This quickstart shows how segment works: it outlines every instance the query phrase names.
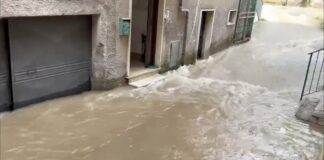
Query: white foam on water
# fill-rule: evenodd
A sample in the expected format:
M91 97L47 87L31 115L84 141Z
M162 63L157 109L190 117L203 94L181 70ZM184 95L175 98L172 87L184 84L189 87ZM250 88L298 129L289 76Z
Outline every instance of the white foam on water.
M194 66L185 66L181 67L176 71L172 71L166 74L165 80L137 91L143 96L149 97L153 94L159 95L161 99L166 99L170 102L176 103L182 100L189 101L193 105L188 107L200 106L197 117L191 125L188 137L192 138L187 140L194 145L197 153L201 154L203 160L213 160L217 159L232 160L247 160L252 159L273 160L271 159L300 160L315 159L319 158L323 144L323 133L317 130L313 130L310 126L295 119L294 114L298 105L298 101L290 97L291 92L296 92L296 90L282 88L278 91L240 81L228 81L215 79L212 70L216 69L217 62L224 60L221 54L206 60L200 61ZM287 53L300 47L304 50L310 49L302 45L304 42L293 41L279 47L279 49L285 49ZM222 73L231 73L231 71L224 69L220 74L224 76ZM316 39L309 42L313 44L321 40ZM192 99L181 98L181 94Z

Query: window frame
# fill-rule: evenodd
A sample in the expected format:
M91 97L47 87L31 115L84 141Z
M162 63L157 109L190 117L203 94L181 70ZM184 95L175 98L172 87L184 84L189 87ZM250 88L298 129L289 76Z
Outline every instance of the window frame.
M238 11L237 9L232 9L234 10L229 10L227 20L227 26L231 26L236 24L237 19ZM232 21L231 23L230 19L231 21L230 17L231 19L231 13L234 12L235 12L235 15L233 20Z

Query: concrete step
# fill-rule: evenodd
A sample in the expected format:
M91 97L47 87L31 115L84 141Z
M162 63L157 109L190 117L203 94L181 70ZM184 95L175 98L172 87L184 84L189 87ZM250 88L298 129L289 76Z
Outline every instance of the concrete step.
M156 82L163 80L165 77L159 74L154 74L156 75L153 75L143 79L129 83L129 85L135 87L135 88L139 88L144 87Z
M128 81L129 84L134 82L137 81L150 77L154 75L158 74L159 70L159 68L155 69L145 69L138 71L134 72L136 73L131 73L129 77L127 77Z
M312 117L313 116L317 118L322 119L324 120L324 112L316 111L312 113Z

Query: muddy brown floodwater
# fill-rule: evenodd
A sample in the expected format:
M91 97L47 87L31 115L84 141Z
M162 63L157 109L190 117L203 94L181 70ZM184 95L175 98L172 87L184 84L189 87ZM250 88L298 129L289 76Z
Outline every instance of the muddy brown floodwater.
M266 22L262 22L256 25L255 36L250 42L239 46L233 47L206 60L199 62L195 65L182 67L175 71L167 73L164 80L144 88L137 89L123 88L106 92L90 92L79 95L46 102L3 115L1 119L1 160L315 160L320 159L320 155L323 148L323 128L307 124L295 119L294 114L297 108L299 95L308 58L306 53L321 46L323 31L319 29L302 26ZM279 33L278 41L271 41L269 33ZM294 34L296 32L305 34Z

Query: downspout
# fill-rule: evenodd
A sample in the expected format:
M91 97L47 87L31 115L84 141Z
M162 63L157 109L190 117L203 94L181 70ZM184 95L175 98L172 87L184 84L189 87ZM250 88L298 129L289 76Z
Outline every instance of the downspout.
M189 16L189 9L184 8L183 5L183 0L180 0L180 6L179 4L180 8L179 6L181 12L184 13L185 17L185 26L184 31L183 46L183 51L181 59L181 65L185 65L185 57L186 49L187 43L186 45L187 39L188 26Z
M128 13L128 17L130 20L130 32L128 38L127 52L127 56L126 71L126 77L129 77L130 75L130 70L131 54L131 47L132 29L133 21L132 12L133 12L132 10L133 0L129 0L129 4L128 8L129 6Z

